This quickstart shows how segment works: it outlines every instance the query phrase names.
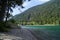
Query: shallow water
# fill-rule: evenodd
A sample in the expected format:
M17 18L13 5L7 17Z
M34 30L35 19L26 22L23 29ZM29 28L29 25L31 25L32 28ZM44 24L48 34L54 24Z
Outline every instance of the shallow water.
M37 36L37 39L40 40L60 40L60 26L27 26L24 28L30 29L33 33L33 35Z
M25 28L34 29L60 29L60 26L25 26Z

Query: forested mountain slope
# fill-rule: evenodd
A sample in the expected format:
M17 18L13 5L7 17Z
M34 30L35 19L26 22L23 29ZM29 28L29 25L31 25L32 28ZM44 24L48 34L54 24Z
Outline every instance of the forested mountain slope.
M52 0L44 4L33 7L29 9L22 13L15 16L14 17L17 21L17 22L21 24L26 24L24 25L28 24L30 25L31 24L33 25L36 24L34 25L39 24L39 25L46 24L60 24L60 0Z

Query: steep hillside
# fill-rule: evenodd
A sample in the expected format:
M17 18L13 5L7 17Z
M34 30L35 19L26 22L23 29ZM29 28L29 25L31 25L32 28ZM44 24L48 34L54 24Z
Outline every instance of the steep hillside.
M34 25L39 24L39 25L46 24L60 24L60 0L52 0L44 4L33 7L18 15L17 15L14 17L17 21L18 22L21 24L30 24L28 25L32 24L32 25L36 24Z

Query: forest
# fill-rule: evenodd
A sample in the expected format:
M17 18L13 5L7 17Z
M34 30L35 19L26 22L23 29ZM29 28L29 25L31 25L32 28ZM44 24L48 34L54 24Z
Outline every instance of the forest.
M60 25L60 0L52 0L44 4L33 7L20 14L16 15L13 17L16 21L16 23L18 23L24 25L43 25L47 24ZM18 19L18 20L17 21L17 19Z

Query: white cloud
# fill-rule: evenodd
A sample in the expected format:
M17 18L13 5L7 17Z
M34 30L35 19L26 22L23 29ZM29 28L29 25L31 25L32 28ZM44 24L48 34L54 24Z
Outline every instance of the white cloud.
M21 5L26 6L27 4L27 2L26 1Z
M48 0L38 0L41 1L50 1Z
M23 6L27 6L30 2L27 2L27 1L23 3Z
M51 0L33 0L29 2L27 1L24 2L23 5L25 8L20 10L22 11L22 12L28 9L29 8L33 7L34 6L42 4ZM14 15L21 13L19 9L18 11L18 7L13 10L14 11L13 14Z
M23 6L27 6L31 4L42 2L43 2L43 3L51 0L33 0L29 2L27 2L27 1L23 3Z
M24 3L23 6L27 6L28 3Z

